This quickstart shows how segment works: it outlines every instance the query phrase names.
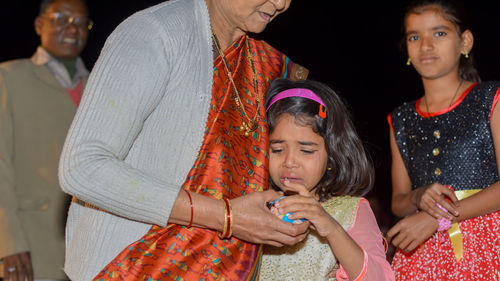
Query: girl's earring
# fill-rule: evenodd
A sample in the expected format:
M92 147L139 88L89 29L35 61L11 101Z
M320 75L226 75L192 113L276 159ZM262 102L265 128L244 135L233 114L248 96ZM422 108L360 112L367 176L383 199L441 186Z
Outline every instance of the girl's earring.
M468 53L464 53L466 54L464 55L467 60L469 58L469 54Z
M333 169L331 167L327 167L327 170L330 171Z
M407 66L410 66L411 64L411 60L409 57L406 63Z

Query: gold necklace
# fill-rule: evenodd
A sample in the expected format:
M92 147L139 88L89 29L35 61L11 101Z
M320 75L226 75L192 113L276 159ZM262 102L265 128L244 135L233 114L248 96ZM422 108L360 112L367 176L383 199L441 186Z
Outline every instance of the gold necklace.
M461 79L459 84L455 92L455 93L452 98L448 107L448 109L452 105L455 98L456 97L463 82L463 79ZM424 99L424 103L426 107L427 114L431 115L430 114L430 113L426 97L425 93L423 99Z
M229 65L224 54L221 49L220 44L216 35L212 29L212 37L214 41L217 50L222 59L230 81L232 85L234 93L234 99L241 117L242 117L242 124L239 131L245 130L245 135L247 136L258 128L258 124L260 119L260 98L258 92L258 86L254 64L252 55L250 51L250 47L248 35L245 35L245 41L247 49L247 58L250 62L251 67L253 75L254 86L256 99L256 112L253 118L249 118L246 112L242 102L238 91L234 81L232 77L232 73L229 68ZM246 123L244 119L246 119Z

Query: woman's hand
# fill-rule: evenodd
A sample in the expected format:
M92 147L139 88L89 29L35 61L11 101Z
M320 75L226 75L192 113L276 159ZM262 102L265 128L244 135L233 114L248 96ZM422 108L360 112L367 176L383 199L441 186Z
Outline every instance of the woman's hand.
M426 212L437 219L441 218L445 218L451 220L453 215L456 217L460 215L457 209L459 202L454 192L447 186L438 183L434 183L425 187L421 187L414 191L415 192L414 199L417 208L421 210ZM437 204L441 205L446 211L442 210ZM445 199L447 198L451 199L451 204Z
M438 224L437 220L426 212L420 212L409 216L401 220L387 232L388 240L392 242L392 244L406 252L411 252L435 233L438 228Z
M29 251L22 253L16 254L3 258L4 274L4 281L33 281L34 278L31 260Z
M261 192L257 192L230 200L231 202L234 218L233 235L238 238L250 242L260 244L266 244L274 246L293 245L301 241L306 237L310 225L307 221L301 224L292 224L281 220L268 209L266 203L274 200L280 197L280 194L271 190Z

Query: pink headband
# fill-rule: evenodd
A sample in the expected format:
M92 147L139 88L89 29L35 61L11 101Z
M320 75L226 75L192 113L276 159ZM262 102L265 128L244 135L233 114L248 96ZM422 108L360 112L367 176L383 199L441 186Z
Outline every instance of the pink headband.
M319 114L322 118L326 118L326 107L322 100L315 94L312 90L303 88L293 88L281 92L274 96L269 103L268 107L267 105L266 112L267 112L271 106L279 100L291 97L299 97L309 99L321 104Z

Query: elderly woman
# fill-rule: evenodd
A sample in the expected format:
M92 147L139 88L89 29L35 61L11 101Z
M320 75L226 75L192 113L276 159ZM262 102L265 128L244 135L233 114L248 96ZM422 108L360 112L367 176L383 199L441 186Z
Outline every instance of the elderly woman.
M257 270L262 243L277 246L296 243L305 237L309 223L294 225L281 221L267 210L266 203L280 197L273 191L256 192L268 189L268 135L263 102L265 93L271 81L278 77L305 78L307 71L267 44L248 37L247 33L259 33L279 14L287 10L291 0L171 0L137 13L118 26L108 39L90 77L81 105L68 135L60 163L60 180L63 190L74 196L67 223L67 250L65 270L72 281L89 280L108 264L97 279L117 278L121 280L148 279L170 279L198 280L206 277L244 280L253 278Z

